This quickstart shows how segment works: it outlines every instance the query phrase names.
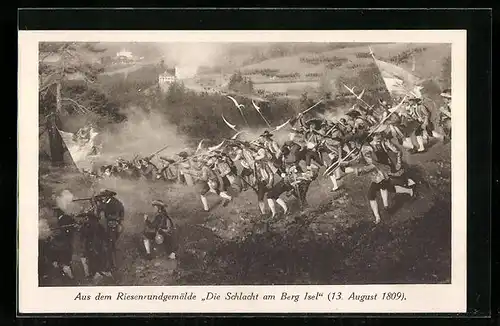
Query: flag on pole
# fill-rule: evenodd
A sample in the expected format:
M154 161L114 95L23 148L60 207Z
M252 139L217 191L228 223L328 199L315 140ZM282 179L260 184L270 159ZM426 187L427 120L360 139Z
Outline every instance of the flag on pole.
M98 155L95 143L95 139L98 133L94 131L92 127L84 127L79 130L75 133L65 132L58 129L58 131L75 164L80 171L87 170L91 170L92 166L92 159Z
M381 74L384 81L386 87L391 95L399 97L401 96L410 95L420 98L423 96L420 91L423 87L419 86L422 80L416 76L402 68L396 65L380 60L375 57L373 53L370 48L370 52Z

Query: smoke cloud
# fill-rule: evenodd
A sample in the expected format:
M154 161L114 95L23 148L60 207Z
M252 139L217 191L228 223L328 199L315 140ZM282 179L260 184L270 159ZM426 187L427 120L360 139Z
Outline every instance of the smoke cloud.
M39 219L38 228L39 239L41 240L45 240L49 238L51 236L52 232L52 231L47 220L45 219Z
M57 207L61 209L64 212L69 214L73 214L79 212L80 208L79 205L72 201L76 198L75 197L71 191L66 189L64 189L56 199L55 199Z
M160 45L160 48L167 60L179 67L189 67L193 69L197 69L201 66L213 66L217 61L225 50L225 46L223 44L211 43L169 43L171 44Z
M171 157L183 150L187 147L188 139L177 132L177 127L166 120L162 115L153 113L146 113L139 109L131 109L126 122L122 123L110 130L102 132L99 136L99 140L101 148L101 153L99 161L97 165L107 163L112 163L121 157L127 160L132 160L137 155L140 157L150 156L162 148L167 147L152 159L153 163L158 163L158 156L164 156Z

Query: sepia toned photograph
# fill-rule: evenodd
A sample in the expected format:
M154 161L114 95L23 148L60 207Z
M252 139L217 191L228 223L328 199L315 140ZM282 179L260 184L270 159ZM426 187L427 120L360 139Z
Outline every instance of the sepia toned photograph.
M452 140L452 44L431 42L135 42L38 42L38 287L220 285L354 285L377 284L451 284L452 266L451 146Z

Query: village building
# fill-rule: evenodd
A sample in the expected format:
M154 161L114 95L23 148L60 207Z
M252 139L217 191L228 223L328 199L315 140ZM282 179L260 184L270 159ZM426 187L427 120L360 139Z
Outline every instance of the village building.
M159 86L162 91L167 91L170 86L170 85L176 81L176 76L168 70L167 70L158 75L158 82Z
M116 61L124 63L133 62L135 59L134 54L133 56L132 52L122 49L121 51L116 53Z

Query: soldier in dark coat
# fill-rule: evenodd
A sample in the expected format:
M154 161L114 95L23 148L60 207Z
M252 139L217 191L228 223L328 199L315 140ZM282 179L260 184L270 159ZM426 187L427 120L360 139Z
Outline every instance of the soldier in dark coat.
M108 222L115 221L117 224L118 234L120 234L122 230L122 223L124 219L124 206L122 202L116 198L116 192L108 190L103 190L97 195L100 200L97 207L99 216L104 215L106 223L107 228L110 228L110 223Z
M81 259L85 274L86 277L96 276L98 273L106 276L111 276L110 271L111 265L107 258L107 236L106 231L103 226L99 223L99 219L93 212L89 212L86 216L85 220L80 230L81 239L83 243L83 253Z
M71 279L73 279L73 275L71 266L73 251L73 245L75 221L73 217L63 212L59 207L54 208L54 212L57 218L57 230L56 228L50 242L50 248L51 260L55 268L62 268L62 272Z
M115 267L115 260L116 244L123 230L124 210L124 204L115 197L116 192L108 190L104 190L99 193L100 203L98 203L97 211L99 216L103 215L105 224L108 244L107 254L109 255L108 259L111 263L113 268Z

